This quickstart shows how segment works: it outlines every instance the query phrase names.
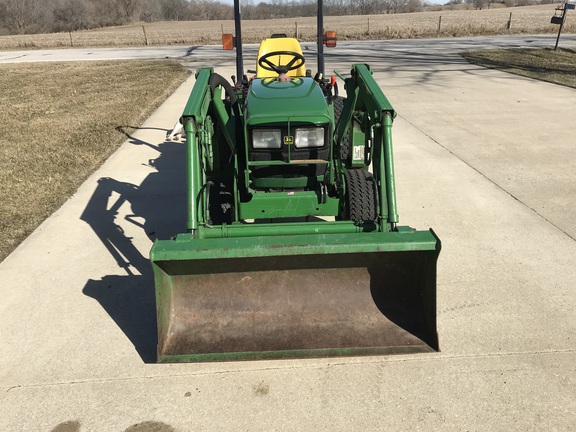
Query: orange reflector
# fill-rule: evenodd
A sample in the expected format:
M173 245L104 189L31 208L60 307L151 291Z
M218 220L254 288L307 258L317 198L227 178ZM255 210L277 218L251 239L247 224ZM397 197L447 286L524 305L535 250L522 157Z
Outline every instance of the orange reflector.
M335 83L336 85L337 77L334 75L332 75L330 81L330 87L334 87Z
M233 50L234 46L233 35L231 34L223 34L222 37L222 41L223 49L226 50Z
M327 31L324 35L324 43L328 48L336 47L337 44L336 33L335 31Z

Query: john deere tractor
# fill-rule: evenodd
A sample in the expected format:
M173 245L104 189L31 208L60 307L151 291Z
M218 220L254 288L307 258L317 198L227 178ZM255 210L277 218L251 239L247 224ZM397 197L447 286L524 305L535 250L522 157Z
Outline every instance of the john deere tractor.
M230 82L209 67L197 70L196 81L181 118L186 134L187 156L187 231L170 240L156 241L150 254L155 276L158 331L158 361L173 362L408 353L437 350L436 313L436 263L441 243L432 231L419 231L398 224L392 144L392 126L396 113L374 79L368 64L354 64L344 79L342 96L335 77L324 78L323 46L335 45L335 33L323 34L321 0L318 9L318 73L311 74L297 39L275 34L261 42L254 71L244 74L240 24L239 0L235 0L236 36L224 35L224 48L235 48L237 74Z

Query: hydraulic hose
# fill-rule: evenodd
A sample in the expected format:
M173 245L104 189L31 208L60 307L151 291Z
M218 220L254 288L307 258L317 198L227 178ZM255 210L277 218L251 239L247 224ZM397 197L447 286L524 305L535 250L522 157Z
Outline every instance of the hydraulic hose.
M231 105L235 105L237 101L236 93L234 88L225 78L218 74L214 73L210 75L209 84L212 95L216 87L220 86L224 88L225 92L229 99Z

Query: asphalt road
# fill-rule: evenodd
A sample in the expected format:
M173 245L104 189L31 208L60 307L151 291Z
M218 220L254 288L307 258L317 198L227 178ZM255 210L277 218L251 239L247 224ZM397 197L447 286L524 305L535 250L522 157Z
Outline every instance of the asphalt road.
M184 181L182 144L164 141L164 135L181 112L194 81L192 77L57 211L0 265L0 431L71 431L324 430L328 431L371 430L576 431L576 227L572 215L576 213L576 149L573 132L576 90L469 65L458 54L463 40L385 41L385 48L370 47L370 42L341 46L327 57L327 68L346 72L351 62L369 62L377 80L399 114L393 127L400 222L423 230L432 226L444 243L438 266L438 325L441 353L415 355L232 363L154 365L154 288L147 260L152 234L163 239L183 230ZM553 43L553 37L506 38L506 44ZM174 55L193 69L207 62L196 49L190 56ZM220 56L216 71L225 76L234 73L233 57ZM470 39L468 48L479 48L480 39Z
M391 53L402 52L437 54L452 54L467 50L490 48L553 47L556 40L555 35L517 35L513 36L419 39L370 41L339 41L337 47L332 49L326 49L327 63L332 55L340 56L351 55L357 62L364 55L371 57L384 56ZM0 63L59 61L118 60L131 59L158 59L169 58L183 60L204 60L208 58L216 60L234 60L235 54L230 51L223 51L220 46L168 46L161 47L107 48L89 48L67 49L32 50L0 52ZM576 42L576 35L569 34L562 36L560 47L574 46ZM249 44L244 46L244 55L256 58L258 45ZM303 49L305 53L316 52L315 43L303 43Z

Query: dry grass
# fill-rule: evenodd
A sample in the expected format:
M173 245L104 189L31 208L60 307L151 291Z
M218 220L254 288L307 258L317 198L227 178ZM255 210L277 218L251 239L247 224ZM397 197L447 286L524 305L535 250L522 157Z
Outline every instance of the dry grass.
M339 39L375 39L466 36L527 33L536 34L557 32L557 26L550 24L550 19L554 12L555 4L512 8L496 8L481 10L447 10L405 14L337 17L325 17L325 27L338 32ZM88 31L42 35L4 36L0 37L0 50L69 47L139 46L144 45L147 39L149 45L187 45L220 44L222 31L226 33L234 33L234 21L205 21L203 22L162 22L145 24L146 34L145 38L142 24ZM313 16L308 18L243 21L243 38L245 43L256 43L273 33L295 34L297 25L299 38L304 41L314 41L316 36L316 20ZM576 32L576 18L569 16L563 32ZM512 12L512 30L506 28ZM442 21L438 32L440 16Z
M482 66L536 79L570 87L576 88L576 51L569 49L559 49L555 51L549 48L544 49L534 49L488 50L462 53L462 56L472 63Z
M0 262L48 216L58 208L77 188L126 138L119 126L137 126L155 110L190 73L179 64L171 61L131 61L127 62L109 62L6 64L0 65L0 123L2 127L0 138L0 229Z

